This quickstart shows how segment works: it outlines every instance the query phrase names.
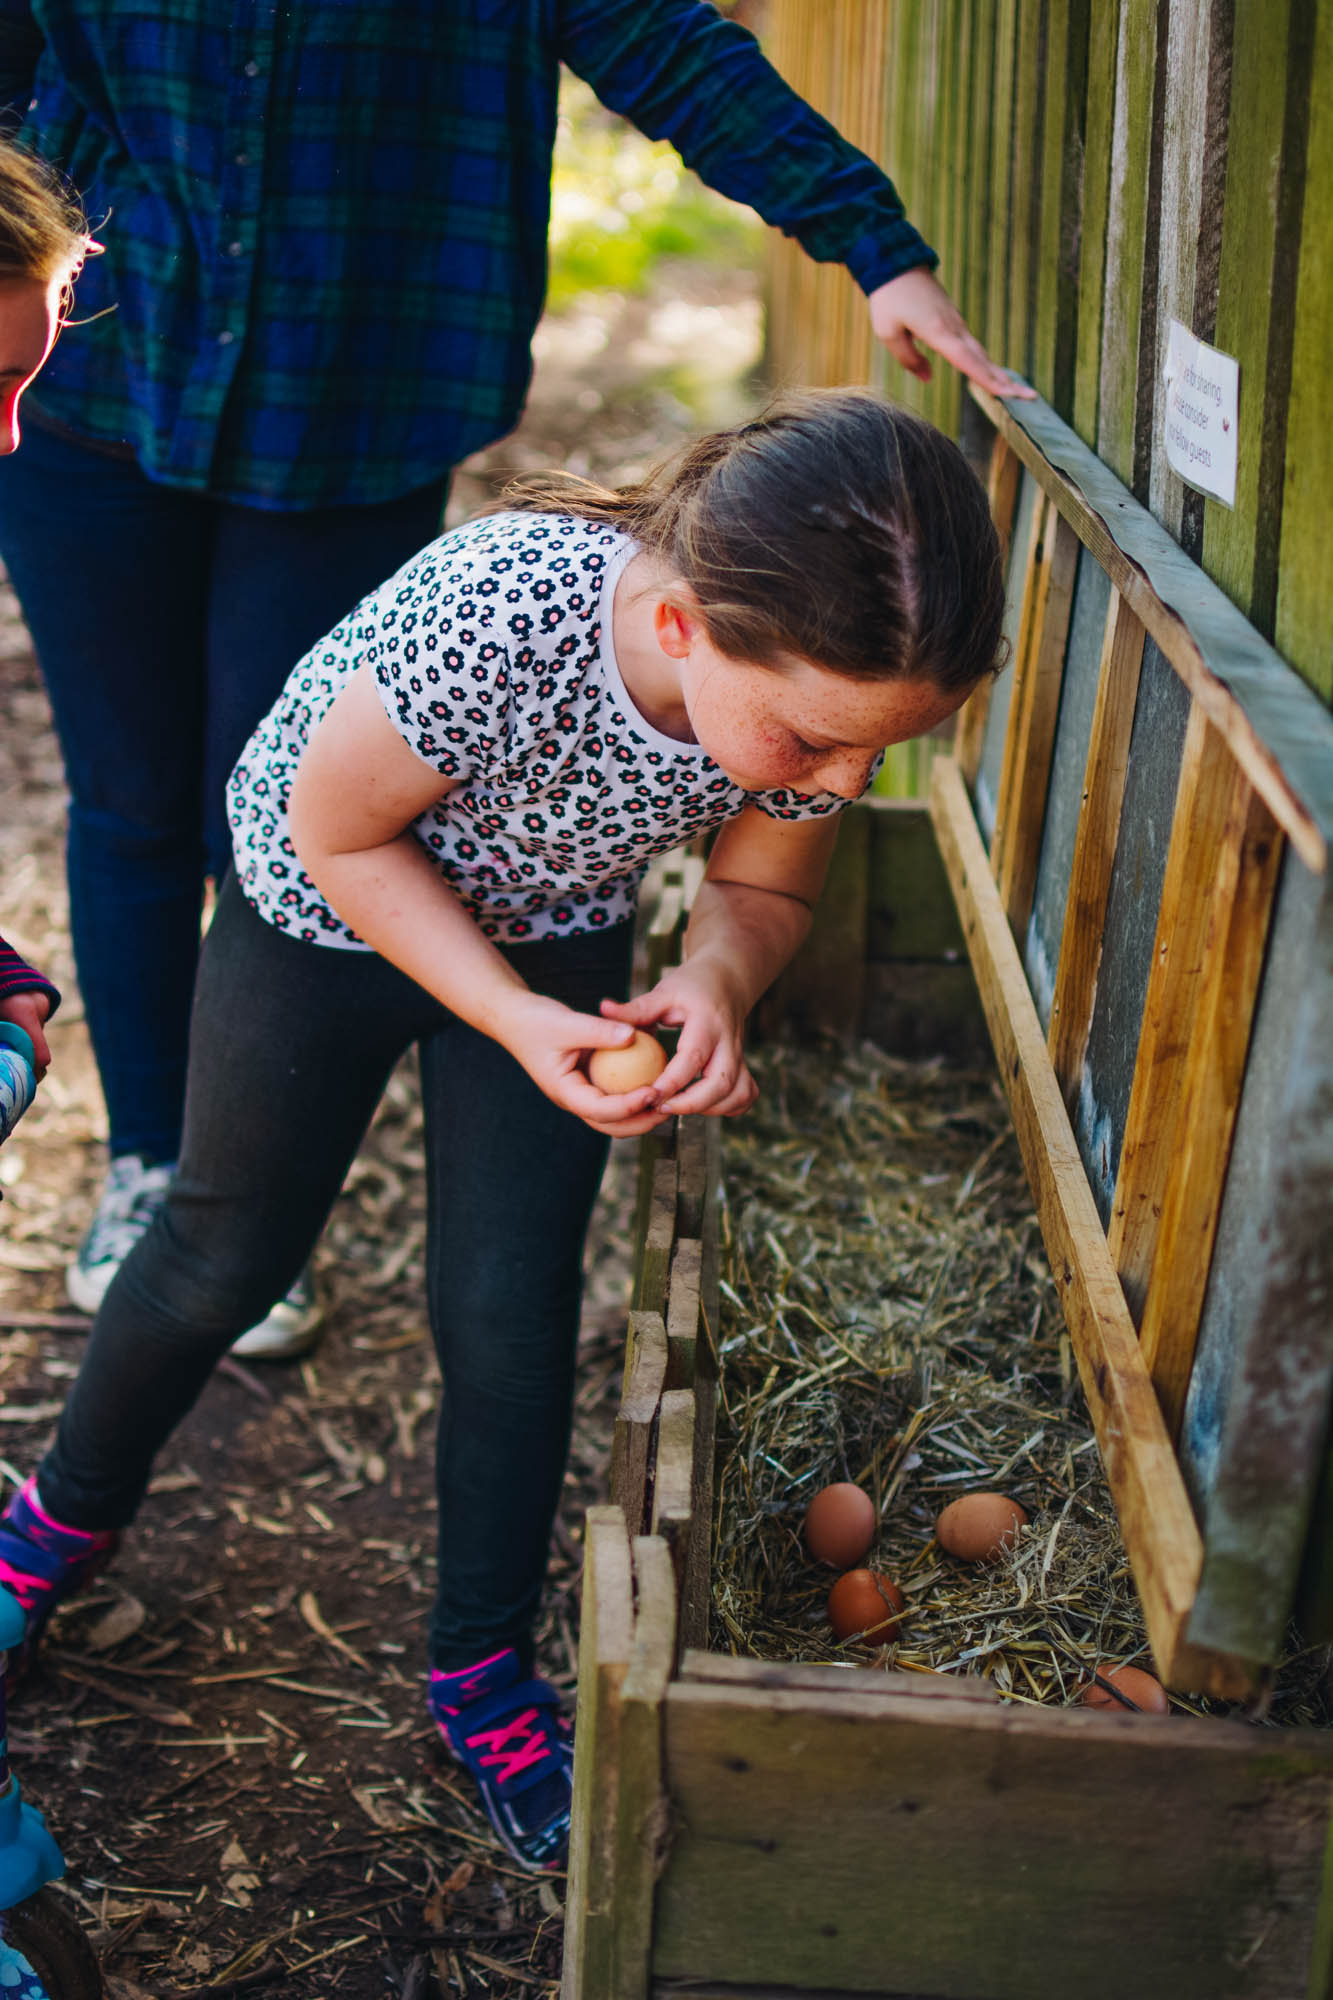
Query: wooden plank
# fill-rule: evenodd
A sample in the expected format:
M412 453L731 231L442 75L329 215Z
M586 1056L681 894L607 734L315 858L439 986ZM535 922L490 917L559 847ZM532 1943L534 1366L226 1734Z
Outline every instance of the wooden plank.
M671 1254L675 1230L677 1167L672 1156L657 1159L652 1168L644 1238L638 1262L634 1301L639 1310L664 1313Z
M1214 866L1224 841L1236 770L1222 741L1200 709L1191 710L1178 785L1151 966L1107 1239L1133 1319L1140 1320L1154 1256L1169 1171L1181 1133L1182 1089L1210 934L1214 929Z
M695 1121L701 1127L705 1195L700 1245L699 1326L695 1349L693 1515L680 1608L680 1645L698 1647L707 1643L711 1606L711 1556L719 1368L716 1333L719 1323L720 1218L717 1191L721 1168L722 1120L702 1119Z
M1000 832L1020 776L1014 746L1014 731L1008 717L1019 710L1024 700L1024 683L1034 657L1033 643L1034 629L1039 607L1039 580L1047 527L1053 504L1039 486L1029 524L1026 546L1022 552L1022 580L1015 607L1011 603L1008 616L1017 615L1008 706L996 790L996 809L990 844L991 867L998 877L1002 856ZM1010 569L1011 578L1019 556L1016 549Z
M990 870L961 777L951 760L940 759L933 774L932 813L955 895L1048 1253L1159 1670L1169 1685L1240 1696L1253 1682L1252 1668L1230 1656L1188 1646L1183 1632L1194 1597L1202 1555L1200 1538L1095 1208L1021 964Z
M1000 359L1006 359L1011 267L1011 208L1013 196L1014 75L1018 0L996 0L992 79L988 274L989 286L983 338L989 350Z
M1158 0L1120 0L1115 69L1115 90L1106 237L1106 257L1097 438L1098 453L1140 498L1145 498L1153 389L1157 216L1150 198L1155 120L1162 114L1156 98Z
M1328 366L1328 330L1333 321L1333 263L1327 190L1333 183L1333 9L1322 3L1315 13L1309 72L1309 119L1305 153L1304 202L1295 307L1275 639L1278 649L1326 701L1333 701L1333 659L1328 640L1333 624L1333 565L1328 560L1328 496L1333 487L1333 437Z
M1037 239L1042 189L1044 91L1048 58L1042 48L1042 16L1048 0L1017 0L1015 36L1008 320L1003 361L1026 378L1032 371Z
M916 1993L993 2000L1072 1995L1087 2000L1292 2000L1306 1985L1333 1778L1333 1735L1326 1731L1259 1732L1226 1722L769 1690L675 1682L665 1700L665 1779L678 1815L678 1834L658 1889L654 1973L658 1981L710 1979L722 1986Z
M569 1867L561 2000L598 2000L617 1989L617 1946L616 1814L622 1690L633 1644L633 1590L629 1542L623 1515L615 1507L593 1507L587 1513L579 1647L579 1675Z
M1214 892L1215 937L1209 938L1196 1016L1180 1087L1179 1135L1165 1196L1140 1327L1142 1351L1172 1436L1179 1430L1211 1258L1283 844L1269 812L1241 774L1236 772L1218 853Z
M623 1513L631 1533L638 1534L647 1526L652 1446L656 1418L666 1379L668 1360L668 1338L661 1313L633 1310L629 1316L624 1385L614 1423L610 1461L609 1484L612 1501Z
M988 489L991 516L1001 544L1002 562L1006 563L1017 501L1021 463L1005 439L997 434L992 445ZM955 728L954 753L970 785L975 784L993 681L988 675L977 687L959 712Z
M982 1676L760 1660L688 1649L681 1657L679 1680L765 1690L796 1691L874 1698L880 1696L914 1700L971 1700L993 1707L1001 1697L993 1684Z
M1077 563L1081 544L1051 501L1047 509L1028 647L1021 680L1015 685L1006 752L1007 786L1003 787L991 849L991 860L1014 935L1025 936L1033 901Z
M1091 448L1097 442L1100 408L1101 358L1115 98L1116 53L1119 31L1120 0L1089 0L1089 41L1078 284L1077 329L1072 427Z
M701 1237L706 1206L710 1192L708 1176L709 1149L705 1127L709 1121L699 1117L683 1117L676 1122L677 1189L676 1233L678 1237Z
M669 1548L677 1595L684 1589L694 1514L693 1480L695 1460L694 1426L695 1404L692 1390L665 1391L659 1411L652 1507L652 1533Z
M633 1644L620 1695L620 1729L617 1747L615 1821L616 1842L615 1983L607 1989L609 2000L645 2000L652 1952L654 1891L671 1837L671 1808L665 1792L662 1765L662 1713L675 1655L675 1589L668 1552L659 1540L639 1536L631 1543L636 1612Z
M992 182L991 134L995 63L995 31L997 0L974 0L973 56L968 168L966 177L967 211L964 310L969 326L981 337L987 325L987 307L990 285L991 232L990 206Z
M1148 445L1147 502L1152 512L1197 559L1202 545L1204 499L1184 486L1167 461L1165 447L1166 390L1164 368L1172 317L1209 343L1215 337L1228 112L1231 89L1231 27L1235 0L1164 0L1157 33L1164 38L1166 91L1163 123L1155 310L1155 363L1147 390L1151 421Z
M1265 0L1264 6L1244 5L1234 11L1232 72L1244 85L1232 91L1227 136L1224 221L1221 246L1215 342L1238 360L1241 384L1235 506L1206 503L1202 563L1209 574L1267 638L1274 632L1292 358L1314 11L1299 0ZM1299 438L1294 449L1302 455L1308 446Z
M666 1318L668 1357L665 1387L672 1390L693 1387L699 1324L699 1301L701 1277L702 1245L700 1239L677 1237L672 1256Z
M1103 928L1123 796L1131 730L1143 650L1144 627L1114 588L1107 615L1094 713L1047 1040L1051 1060L1067 1106L1072 1107L1086 1053L1102 947Z
M974 388L974 397L1048 491L1083 543L1090 548L1186 686L1227 741L1235 758L1309 868L1322 873L1333 832L1333 723L1323 705L1146 511L1135 506L1128 490L1040 400L1008 406Z
M1033 384L1067 421L1073 414L1079 295L1080 251L1083 238L1083 192L1086 158L1086 114L1091 0L1048 0L1045 49L1045 84L1032 367Z
M1276 1659L1284 1642L1333 1418L1333 1228L1333 1037L1333 882L1308 875L1289 851L1283 862L1219 1230L1182 1434L1190 1471L1203 1490L1207 1527L1204 1564L1189 1631L1211 1645L1221 1633L1263 1657Z

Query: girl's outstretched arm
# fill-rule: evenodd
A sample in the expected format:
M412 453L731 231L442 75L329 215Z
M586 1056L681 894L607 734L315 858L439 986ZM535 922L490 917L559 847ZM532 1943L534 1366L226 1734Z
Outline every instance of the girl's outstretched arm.
M663 1112L734 1116L749 1108L758 1092L744 1060L743 1039L747 1014L804 940L836 838L837 818L778 822L752 805L726 825L716 840L687 928L681 965L669 969L651 991L627 1003L604 1003L603 1013L643 1028L658 1024L680 1028L676 1052L656 1084Z
M508 1048L549 1098L603 1130L627 1136L661 1122L650 1087L612 1098L597 1091L578 1065L592 1047L624 1045L631 1035L618 1021L585 1015L531 990L502 954L481 934L410 829L452 786L404 742L385 713L371 668L360 669L317 727L299 766L289 801L290 832L301 865L338 915L370 946L405 972L455 1014Z

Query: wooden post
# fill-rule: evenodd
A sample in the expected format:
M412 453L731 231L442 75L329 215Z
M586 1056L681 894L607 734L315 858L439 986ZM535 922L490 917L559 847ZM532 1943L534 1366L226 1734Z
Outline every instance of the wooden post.
M666 1858L670 1827L662 1785L662 1709L675 1651L674 1579L664 1544L642 1537L630 1542L619 1508L589 1509L580 1634L578 1713L561 2000L648 2000L654 1886Z

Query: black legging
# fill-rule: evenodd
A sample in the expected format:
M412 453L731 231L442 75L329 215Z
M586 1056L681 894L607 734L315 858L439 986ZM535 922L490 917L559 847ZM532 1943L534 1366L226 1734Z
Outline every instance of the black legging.
M431 1322L445 1386L438 1438L439 1582L431 1634L431 1663L449 1671L501 1646L516 1645L526 1663L568 1448L584 1238L607 1155L607 1140L548 1100L506 1051L447 1011L378 955L292 941L255 914L229 876L204 947L194 1008L183 1152L167 1203L110 1286L38 1482L44 1503L59 1521L89 1529L126 1526L140 1503L155 1456L234 1339L285 1293L310 1254L396 1061L415 1039L420 1045L428 1176L428 1287ZM523 944L505 953L531 986L584 1012L627 991L633 926L623 922L608 931Z

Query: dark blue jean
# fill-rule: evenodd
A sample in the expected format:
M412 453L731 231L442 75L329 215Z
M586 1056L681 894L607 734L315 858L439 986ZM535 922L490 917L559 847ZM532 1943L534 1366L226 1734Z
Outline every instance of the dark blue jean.
M68 851L71 929L84 1005L107 1106L113 1155L134 1152L172 1161L179 1150L190 1010L205 876L220 880L231 854L224 808L224 784L246 740L300 658L339 618L439 532L447 480L385 505L281 514L247 508L153 484L132 461L92 450L27 421L20 451L0 461L0 552L19 598L49 691L71 794Z
M454 1016L379 956L292 941L256 916L230 875L205 942L196 993L182 1158L165 1206L110 1286L39 1480L44 1504L67 1525L114 1529L133 1518L159 1450L233 1340L279 1299L308 1257L398 1057L415 1040L420 1047L427 1164L429 1309L444 1382L438 1441L439 1591L431 1634L432 1664L451 1670L505 1644L528 1654L569 1442L585 1234L607 1155L607 1140L547 1099L507 1051ZM628 991L633 926L625 922L604 932L513 946L505 953L530 986L585 1012Z

